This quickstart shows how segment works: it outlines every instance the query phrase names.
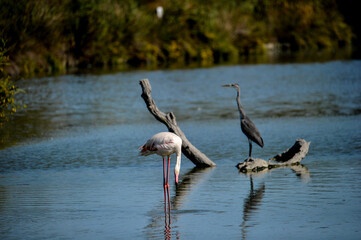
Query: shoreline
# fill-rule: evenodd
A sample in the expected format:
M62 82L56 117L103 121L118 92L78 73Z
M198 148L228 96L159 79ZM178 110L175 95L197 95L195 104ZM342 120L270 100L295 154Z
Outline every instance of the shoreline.
M342 60L359 59L360 55L358 51L350 46L334 49L314 50L292 51L283 44L275 43L263 44L264 51L258 54L238 56L228 61L214 61L214 57L209 61L200 59L196 59L192 61L182 61L174 62L170 61L162 62L146 62L133 65L127 62L123 62L116 64L105 65L87 64L78 64L74 61L70 62L62 61L61 66L55 67L50 63L41 62L38 66L33 63L37 62L33 59L29 59L33 64L32 69L25 65L21 66L13 61L6 67L6 72L14 79L26 79L36 77L41 77L61 75L72 74L93 73L98 74L124 71L141 70L178 69L203 68L226 65L251 64L293 63L318 62L323 62L337 60Z

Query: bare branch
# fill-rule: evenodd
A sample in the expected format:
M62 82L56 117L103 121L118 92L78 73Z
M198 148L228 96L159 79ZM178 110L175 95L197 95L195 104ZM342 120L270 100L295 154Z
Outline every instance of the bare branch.
M145 102L146 105L149 111L157 120L166 125L169 131L174 133L179 136L182 140L182 153L198 167L205 167L216 166L216 164L209 159L206 155L201 152L189 142L185 135L182 131L177 124L175 115L171 112L166 114L158 109L154 101L151 96L151 86L148 79L144 79L139 81L142 88L142 92L141 96Z

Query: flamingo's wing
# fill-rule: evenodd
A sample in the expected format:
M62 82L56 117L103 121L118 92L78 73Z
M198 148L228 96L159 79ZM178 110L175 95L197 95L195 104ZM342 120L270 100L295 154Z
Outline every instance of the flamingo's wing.
M149 139L145 144L138 148L141 149L140 154L140 155L145 156L147 156L153 154L157 152L157 149L155 145L154 146L154 142L150 142Z
M164 156L174 153L174 142L172 137L173 136L168 133L160 133L155 135L151 138L143 145L138 149L141 149L140 155L146 156L152 154L158 154Z

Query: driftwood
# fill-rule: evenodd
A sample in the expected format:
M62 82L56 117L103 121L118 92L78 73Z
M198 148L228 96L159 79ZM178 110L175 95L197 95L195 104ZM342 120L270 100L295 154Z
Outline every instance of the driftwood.
M171 112L166 114L158 109L154 101L151 96L151 86L148 79L144 79L139 81L142 88L142 93L141 97L143 98L148 109L151 114L159 121L166 125L169 131L174 133L179 136L182 140L182 153L198 167L206 167L215 166L217 165L213 162L204 154L191 144L177 124L175 115Z
M252 171L254 172L261 171L265 169L269 169L284 166L290 166L300 164L300 162L307 154L310 146L310 142L307 142L303 139L297 139L295 143L291 148L287 150L282 153L270 158L268 162L262 159L258 159L252 158L243 162L238 163L236 166L241 172L248 172Z

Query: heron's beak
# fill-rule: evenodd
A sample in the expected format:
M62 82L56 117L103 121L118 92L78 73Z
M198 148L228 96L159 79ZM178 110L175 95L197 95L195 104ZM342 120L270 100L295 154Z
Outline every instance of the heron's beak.
M226 85L222 85L222 87L232 87L232 85L228 84Z

